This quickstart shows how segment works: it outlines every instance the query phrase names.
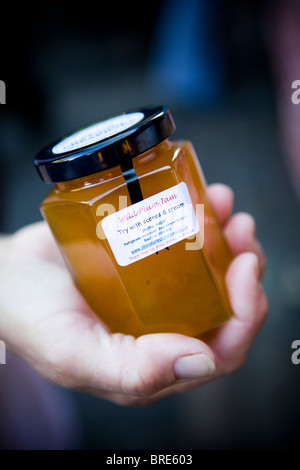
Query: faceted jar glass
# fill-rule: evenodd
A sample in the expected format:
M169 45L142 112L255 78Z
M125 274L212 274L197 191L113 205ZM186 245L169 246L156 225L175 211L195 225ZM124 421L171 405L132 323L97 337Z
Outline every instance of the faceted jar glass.
M125 181L119 166L73 180L55 184L41 204L41 212L49 224L75 282L91 308L112 331L139 336L145 334L161 332L174 332L196 337L228 320L232 313L225 284L225 275L232 258L215 213L207 197L204 178L191 142L166 140L132 159L144 199L181 183L186 183L197 218L197 204L204 204L204 234L198 234L190 239L185 239L165 249L125 266L119 265L101 228L103 218L123 207L125 200L130 206L130 199Z

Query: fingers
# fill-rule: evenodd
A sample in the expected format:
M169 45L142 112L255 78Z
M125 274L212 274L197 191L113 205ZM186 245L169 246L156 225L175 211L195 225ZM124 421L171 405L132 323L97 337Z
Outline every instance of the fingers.
M223 184L213 184L207 187L208 196L213 207L223 228L225 237L234 256L238 255L244 252L253 252L258 256L260 269L260 278L262 278L266 268L266 258L263 250L259 242L256 237L256 226L254 218L250 214L243 212L235 214L231 217L234 199L234 194L231 188Z
M248 214L240 213L230 218L233 204L233 191L225 185L218 184L208 187L209 197L223 227L225 236L235 257L228 271L226 279L230 300L234 313L233 317L217 331L207 344L195 339L179 335L165 334L148 335L136 339L119 335L112 335L118 343L109 346L106 352L102 350L101 355L103 361L100 382L93 381L93 373L90 380L91 386L98 395L102 383L112 384L109 390L102 390L100 395L122 404L148 404L176 392L189 389L216 377L237 370L244 362L250 347L266 318L268 309L268 302L260 283L265 267L265 256L256 238L255 220ZM115 352L112 356L109 350Z
M211 203L221 224L224 225L231 214L233 207L234 198L234 194L232 190L229 186L222 184L213 184L208 186L207 191L208 196Z
M208 343L215 353L216 363L218 374L230 373L241 367L245 360L248 351L251 345L267 317L268 307L267 299L259 281L260 273L259 261L256 255L252 253L243 253L235 258L230 267L227 274L226 279L230 301L233 309L234 315L227 323L220 327L215 337Z
M38 348L40 356L44 354L44 359L38 368L47 372L46 377L61 385L99 395L117 403L126 404L147 404L177 392L185 390L204 383L214 377L231 372L239 367L244 360L251 344L265 320L267 313L267 301L259 281L265 263L264 256L256 240L254 220L247 214L237 214L230 219L233 202L233 193L227 186L218 184L208 187L209 196L221 223L226 237L235 257L228 271L226 280L230 299L234 313L233 317L219 329L216 335L206 344L198 339L176 334L159 334L147 335L137 338L120 334L111 334L92 313L88 315L77 310L80 302L69 303L75 296L66 297L68 283L65 287L59 283L64 295L56 297L61 302L57 309L58 315L51 315L51 320L56 319L55 330L57 341L53 345L45 340L51 335L43 322L39 323L42 345ZM32 250L33 254L52 261L56 255L54 242L45 224L30 228L33 231L22 234L22 250ZM35 234L37 243L31 243ZM67 299L65 307L61 299ZM45 243L37 244L42 238ZM25 242L29 244L25 249Z
M238 255L245 252L252 252L257 255L259 262L259 278L262 279L266 266L266 258L263 250L260 244L256 238L256 227L254 218L249 213L237 213L231 217L224 227L224 234L228 242L230 248L234 256Z

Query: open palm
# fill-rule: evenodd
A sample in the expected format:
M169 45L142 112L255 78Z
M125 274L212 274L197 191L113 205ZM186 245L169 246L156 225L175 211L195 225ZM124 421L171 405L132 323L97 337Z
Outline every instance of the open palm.
M242 366L249 350L267 315L267 298L260 284L265 267L264 253L256 239L254 219L248 214L242 213L231 216L233 197L232 191L226 186L217 184L208 188L209 196L223 227L225 235L235 257L228 270L226 280L234 315L227 323L208 335L205 342L178 334L151 334L137 338L121 334L113 334L92 311L76 288L47 225L41 222L23 228L7 240L7 248L0 270L0 334L11 351L23 357L44 377L62 386L91 393L124 405L147 405L168 395L199 386L217 377L233 372Z

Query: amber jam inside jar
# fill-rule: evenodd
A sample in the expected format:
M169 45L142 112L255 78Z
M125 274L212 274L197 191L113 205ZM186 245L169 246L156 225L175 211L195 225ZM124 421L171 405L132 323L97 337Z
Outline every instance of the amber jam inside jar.
M41 204L41 211L53 233L77 286L93 310L112 331L138 336L158 332L174 332L196 337L228 320L231 314L224 277L232 257L206 193L205 181L192 144L187 141L172 141L168 138L176 129L169 110L160 106L133 111L98 122L69 135L42 150L37 156L34 163L43 180L55 184Z

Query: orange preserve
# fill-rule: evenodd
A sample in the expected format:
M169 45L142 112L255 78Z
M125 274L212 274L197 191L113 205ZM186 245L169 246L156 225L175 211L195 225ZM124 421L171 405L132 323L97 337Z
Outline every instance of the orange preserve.
M170 111L162 105L126 112L92 124L66 136L43 149L36 157L34 163L42 179L53 186L41 205L41 212L51 228L76 285L92 309L112 331L138 336L158 332L174 332L196 337L226 321L231 314L224 277L232 257L206 193L205 181L192 145L189 141L168 140L175 128Z

